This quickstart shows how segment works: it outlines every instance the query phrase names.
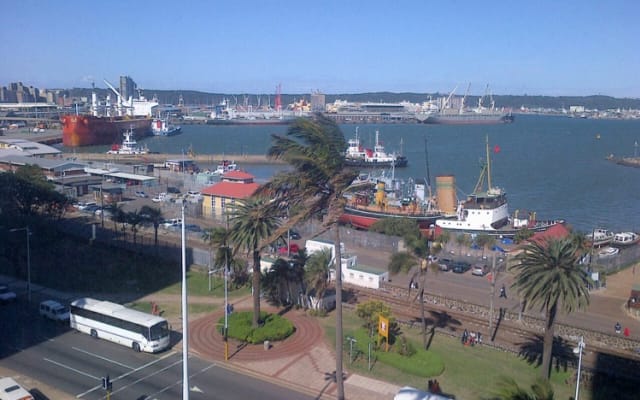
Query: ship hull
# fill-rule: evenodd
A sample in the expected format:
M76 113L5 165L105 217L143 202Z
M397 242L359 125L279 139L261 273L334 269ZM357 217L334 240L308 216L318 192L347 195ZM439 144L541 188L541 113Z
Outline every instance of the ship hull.
M152 120L148 118L131 118L131 119L116 117L97 117L89 115L66 115L61 118L63 127L63 145L69 147L73 147L119 143L122 137L122 133L130 129L132 129L136 138L144 137L149 135L151 131L151 124Z
M489 115L485 114L453 114L449 115L443 114L435 114L427 117L423 122L427 124L456 125L489 125L505 123L510 123L514 121L512 114L493 114Z
M369 229L374 223L383 218L407 218L416 221L420 229L423 230L431 229L435 223L436 220L443 218L442 214L436 213L427 215L421 214L395 213L389 213L366 210L349 207L345 207L345 211L340 218L341 223L351 225L356 228L361 229Z
M510 224L498 229L465 229L461 228L459 229L448 227L443 227L436 223L436 235L440 234L443 231L447 231L456 234L483 235L487 235L502 238L513 238L516 234L525 228L520 227L515 227ZM538 233L543 232L557 225L561 225L565 224L565 220L551 220L549 221L540 221L527 227L528 230L534 233Z

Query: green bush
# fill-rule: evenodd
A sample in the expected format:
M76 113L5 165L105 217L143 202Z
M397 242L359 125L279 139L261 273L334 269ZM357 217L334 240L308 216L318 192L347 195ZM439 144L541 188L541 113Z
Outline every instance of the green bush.
M262 343L266 340L273 341L283 340L290 336L296 329L290 321L276 314L268 314L265 312L261 312L261 319L263 323L259 328L252 328L253 311L246 311L244 312L235 312L228 316L228 336L235 339L248 342L252 344ZM219 331L222 335L222 331L224 324L224 316L218 320Z

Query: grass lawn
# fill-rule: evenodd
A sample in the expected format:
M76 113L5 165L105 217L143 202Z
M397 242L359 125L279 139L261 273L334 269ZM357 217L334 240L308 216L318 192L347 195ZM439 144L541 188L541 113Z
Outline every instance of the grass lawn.
M460 399L484 399L489 397L500 377L511 377L523 387L529 388L539 374L539 370L513 354L481 345L472 347L462 345L457 337L437 333L434 337L429 351L437 353L444 363L444 371L441 375L432 377L437 379L443 392L453 395ZM401 386L407 385L426 390L427 379L406 374L392 367L376 361L374 354L371 371L367 370L369 363L366 351L358 354L353 363L350 363L349 345L347 343L344 348L345 369ZM556 399L569 399L576 392L574 383L565 384L564 380L572 376L572 371L559 373L554 373L551 380L555 391ZM349 336L359 328L361 321L352 310L343 309L344 336ZM333 314L320 320L325 330L327 342L335 344L335 315ZM420 326L412 328L402 327L404 334L413 341L417 349L421 348L422 339L420 333ZM593 394L586 388L581 388L580 399L591 400Z
M191 270L187 272L187 284L188 294L191 296L210 296L220 298L224 298L224 281L219 277L212 277L211 282L211 291L209 291L209 278L207 273L195 270ZM182 286L181 282L176 282L156 292L160 294L171 294L180 295L182 292ZM238 289L231 287L228 291L229 298L235 298L249 295L251 291L249 287L242 287Z

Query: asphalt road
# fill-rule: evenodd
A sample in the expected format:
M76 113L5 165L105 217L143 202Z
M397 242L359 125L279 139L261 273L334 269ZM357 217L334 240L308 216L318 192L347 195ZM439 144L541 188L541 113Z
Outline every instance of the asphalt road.
M131 399L174 399L182 397L182 352L168 351L157 354L137 353L125 347L89 336L71 329L65 324L44 319L38 315L35 302L31 304L21 298L17 302L0 306L0 365L11 370L45 384L79 399L104 399L107 393L101 388L102 378L108 374L113 385L112 398ZM258 398L272 400L284 398L306 400L312 397L231 371L218 364L207 362L192 356L189 360L189 386L191 399L245 399ZM47 394L45 390L39 389L47 398L56 399L56 395Z

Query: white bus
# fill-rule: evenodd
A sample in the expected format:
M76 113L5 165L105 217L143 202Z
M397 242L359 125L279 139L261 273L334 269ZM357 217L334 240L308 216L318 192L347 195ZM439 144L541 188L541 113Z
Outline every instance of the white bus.
M70 327L84 333L90 334L93 338L102 338L131 348L135 350L153 353L166 349L170 343L170 333L168 322L162 317L127 308L122 305L107 301L103 301L90 298L80 298L72 302L70 306Z

